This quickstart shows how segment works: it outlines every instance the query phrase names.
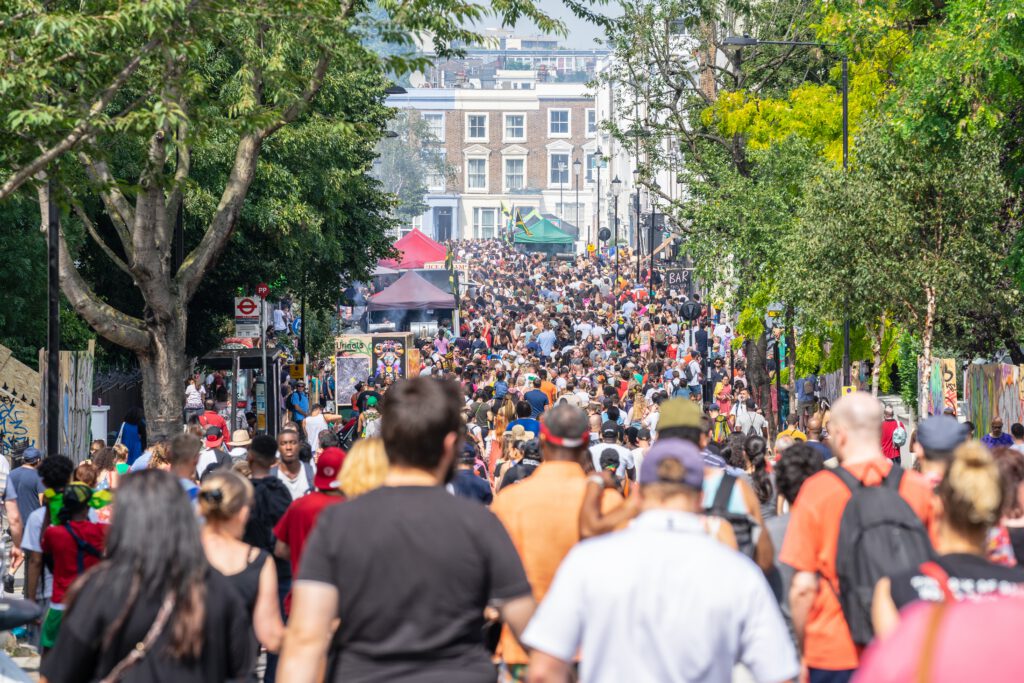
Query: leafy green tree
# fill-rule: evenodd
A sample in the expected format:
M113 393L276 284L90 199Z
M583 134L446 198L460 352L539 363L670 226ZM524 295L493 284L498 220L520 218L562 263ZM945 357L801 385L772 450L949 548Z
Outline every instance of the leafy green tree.
M217 0L101 0L83 5L65 1L11 0L0 24L0 40L6 47L0 59L0 110L6 113L0 136L0 200L28 185L37 192L41 215L47 215L51 201L62 205L61 286L71 305L102 337L136 354L143 373L145 409L154 438L170 436L179 421L189 304L230 243L255 180L269 170L263 163L263 151L276 144L288 152L281 132L301 120L316 119L313 105L327 84L347 71L403 71L426 61L412 55L414 36L428 34L438 55L451 54L454 42L471 43L477 36L467 27L491 12L510 23L528 17L544 31L562 28L528 0L501 0L488 6L439 0L417 3L379 2L384 18L368 14L366 3L317 0L280 0L266 6ZM131 279L139 315L119 309L99 296L73 257L74 231L91 237L106 258L107 270L116 268ZM173 225L183 202L200 233L179 266L172 259ZM380 137L365 116L351 122L339 117L322 122L332 130L347 131L356 141ZM374 33L410 49L405 55L380 57L362 48L362 37ZM100 204L116 239L106 242L90 212ZM323 179L341 191L350 179L340 175ZM315 225L314 216L290 216L296 224ZM193 174L208 168L211 180L198 184ZM268 191L277 190L277 177L268 177Z
M867 129L859 141L856 162L848 173L824 173L807 197L798 238L809 241L792 259L811 264L826 293L844 292L843 300L863 319L891 320L913 331L921 339L924 384L928 384L937 321L962 307L991 300L993 284L1001 280L991 274L1001 266L1011 238L1002 228L1001 211L1009 195L999 168L998 148L991 135L965 136L947 146L923 148L881 123ZM808 305L827 312L829 302L809 291L804 294Z

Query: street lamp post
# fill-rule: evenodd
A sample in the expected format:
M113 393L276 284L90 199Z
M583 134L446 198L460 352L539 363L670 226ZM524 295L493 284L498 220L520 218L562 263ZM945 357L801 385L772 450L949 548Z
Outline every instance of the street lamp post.
M577 231L577 239L579 236L580 227L579 222L579 191L580 169L582 165L581 161L577 158L573 163L575 190L575 223Z
M564 220L564 201L563 197L564 185L565 184L564 179L567 171L567 167L564 163L560 163L557 168L559 175L559 203L557 212L559 220L559 228L562 228Z
M614 203L614 227L613 242L615 246L615 279L612 288L614 312L617 317L617 311L618 299L616 291L619 275L619 258L618 227L619 223L618 204L618 198L621 191L622 182L617 175L611 183L611 192Z
M598 236L600 234L601 218L601 182L600 178L601 168L603 164L603 153L601 147L597 147L594 157L594 162L596 166L597 173L596 184L596 209L597 215L596 230L593 236L593 243L597 248Z
M844 174L848 169L848 57L844 53L841 57L842 77L842 145L843 155L842 159ZM830 44L811 41L772 41L760 40L747 35L741 36L729 36L723 40L722 46L749 47L760 45L803 46L830 48ZM843 323L843 380L844 386L849 386L851 365L850 356L850 319L846 313Z

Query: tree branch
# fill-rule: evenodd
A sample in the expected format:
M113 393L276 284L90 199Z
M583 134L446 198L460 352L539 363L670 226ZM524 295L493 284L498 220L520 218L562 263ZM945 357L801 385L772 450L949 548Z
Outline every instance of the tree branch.
M78 272L69 251L63 231L59 229L59 277L61 289L73 307L95 331L111 342L137 352L144 352L148 347L150 342L149 335L142 321L119 311L100 299L91 289ZM47 183L39 183L37 189L44 232L47 225L50 198Z
M94 101L85 116L60 142L46 150L27 165L21 168L8 178L0 188L0 201L15 191L29 179L44 169L52 161L71 149L93 131L93 120L104 111L127 81L138 69L144 57L161 43L161 39L153 39L140 49L139 53L134 56L106 87Z
M79 152L78 156L90 180L101 186L100 196L116 230L129 261L133 260L134 252L131 234L135 224L135 214L130 204L118 187L106 163L102 161L95 162L83 152Z
M280 119L259 132L260 139L265 139L284 126L294 121L307 107L322 87L330 61L329 53L324 48L321 52L309 82L305 90L296 101L291 104L283 113Z
M108 246L98 233L93 222L78 201L65 189L65 193L69 200L73 210L82 222L91 237L109 259L121 270L134 279L134 276L127 264Z
M241 139L237 148L235 160L215 215L199 244L185 258L175 278L183 303L187 303L194 294L207 271L216 260L229 239L248 190L255 174L256 165L263 138L262 133L251 133Z

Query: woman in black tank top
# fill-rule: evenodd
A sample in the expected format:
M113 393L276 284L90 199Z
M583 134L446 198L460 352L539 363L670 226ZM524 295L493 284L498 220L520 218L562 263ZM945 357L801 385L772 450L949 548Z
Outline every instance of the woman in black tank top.
M221 470L209 476L203 481L199 495L199 508L204 520L201 537L207 559L212 567L225 576L248 610L254 638L270 652L275 653L280 647L284 630L278 599L278 583L275 565L267 551L250 546L241 541L253 499L253 488L249 481L235 471ZM256 681L254 672L247 680Z

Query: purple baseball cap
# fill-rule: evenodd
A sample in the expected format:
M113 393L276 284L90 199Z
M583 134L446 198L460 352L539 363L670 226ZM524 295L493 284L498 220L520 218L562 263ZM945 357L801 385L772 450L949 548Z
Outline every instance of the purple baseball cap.
M639 474L639 484L666 483L683 484L695 489L701 489L703 481L704 461L698 448L691 442L676 438L666 438L657 440L644 457ZM682 468L662 466L669 461L676 461Z

